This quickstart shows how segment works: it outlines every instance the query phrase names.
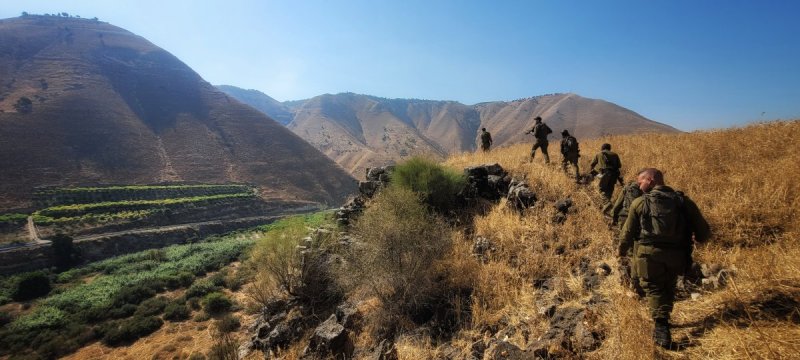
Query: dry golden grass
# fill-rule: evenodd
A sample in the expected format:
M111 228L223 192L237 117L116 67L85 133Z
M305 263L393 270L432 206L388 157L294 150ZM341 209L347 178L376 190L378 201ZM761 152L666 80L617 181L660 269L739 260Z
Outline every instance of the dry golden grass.
M800 308L800 242L796 239L799 231L800 187L797 166L800 160L800 121L759 124L741 128L672 135L654 134L612 137L583 141L580 167L585 174L591 158L604 142L610 142L623 161L623 175L628 182L642 167L655 167L664 170L667 184L684 192L696 202L711 225L714 234L710 242L695 249L695 258L702 263L717 263L736 270L735 280L724 289L703 293L701 299L678 301L673 313L674 339L690 343L686 350L669 352L654 348L651 340L652 328L646 306L617 283L615 274L597 290L610 301L598 318L607 335L601 349L583 356L590 358L646 359L651 358L796 358L800 351ZM599 210L600 199L595 184L585 187L577 185L560 171L560 155L553 153L551 166L546 166L539 154L532 164L528 162L529 145L516 145L483 153L458 154L447 160L448 165L458 168L485 163L499 163L516 177L526 178L539 197L538 206L522 216L506 210L502 202L488 213L475 219L475 233L489 237L499 247L489 264L480 267L475 278L471 330L463 336L471 336L484 325L496 324L501 321L515 325L526 321L534 339L546 330L548 321L537 314L532 280L546 276L557 276L556 292L568 301L578 301L589 296L571 271L582 257L589 259L593 265L603 262L614 265L613 233L606 224ZM552 225L553 202L566 196L574 200L574 210L564 225ZM404 353L420 357L420 352L407 349L416 343L425 358L431 358L437 350L421 340L404 343ZM787 308L775 312L764 311L763 302L777 297ZM554 252L560 245L568 250L562 256ZM522 347L526 344L520 339L509 339Z

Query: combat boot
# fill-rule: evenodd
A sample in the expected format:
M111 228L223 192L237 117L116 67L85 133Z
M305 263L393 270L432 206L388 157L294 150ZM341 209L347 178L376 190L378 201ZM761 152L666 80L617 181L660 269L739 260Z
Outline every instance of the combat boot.
M655 321L654 336L654 342L659 346L665 349L671 349L672 345L670 327L668 320L664 319L658 319Z

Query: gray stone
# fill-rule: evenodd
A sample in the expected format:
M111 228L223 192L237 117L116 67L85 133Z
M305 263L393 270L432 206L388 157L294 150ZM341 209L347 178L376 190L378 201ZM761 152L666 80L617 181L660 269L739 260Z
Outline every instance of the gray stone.
M335 356L342 355L348 356L352 353L352 349L348 349L348 337L347 333L342 325L338 323L336 315L332 315L316 328L307 348L306 353L312 352L319 355L324 355L331 354Z

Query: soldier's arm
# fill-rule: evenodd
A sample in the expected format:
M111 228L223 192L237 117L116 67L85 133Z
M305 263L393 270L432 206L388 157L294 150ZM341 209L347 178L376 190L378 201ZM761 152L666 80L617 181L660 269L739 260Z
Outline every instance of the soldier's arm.
M598 156L600 155L596 155L590 164L591 171L592 169L593 171L598 162Z
M618 256L621 257L627 256L627 252L633 245L633 243L640 231L639 226L639 218L640 218L642 198L640 197L633 201L630 207L626 221L622 228L619 236L619 240Z
M704 243L710 238L711 234L710 226L695 203L690 199L687 196L684 201L687 218L690 224L692 232L694 235L694 240L698 243Z
M613 218L613 224L617 223L619 219L619 215L622 209L626 192L629 191L627 188L623 188L623 189L618 196L611 210L612 220Z

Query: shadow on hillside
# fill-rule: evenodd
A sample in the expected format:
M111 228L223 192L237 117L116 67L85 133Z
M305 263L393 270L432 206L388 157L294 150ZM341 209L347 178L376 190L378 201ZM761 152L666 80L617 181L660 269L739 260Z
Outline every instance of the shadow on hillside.
M727 304L721 309L697 321L674 325L675 329L686 328L691 328L687 335L675 341L679 350L700 345L696 340L720 325L725 324L740 328L748 328L758 321L781 322L787 322L800 325L800 292L789 293L770 291L762 296L749 302L736 302Z

